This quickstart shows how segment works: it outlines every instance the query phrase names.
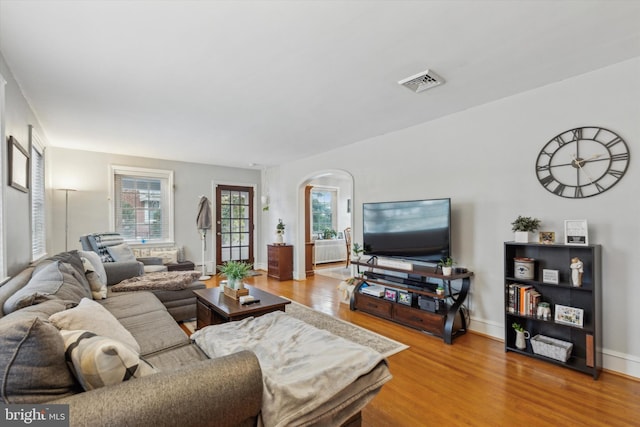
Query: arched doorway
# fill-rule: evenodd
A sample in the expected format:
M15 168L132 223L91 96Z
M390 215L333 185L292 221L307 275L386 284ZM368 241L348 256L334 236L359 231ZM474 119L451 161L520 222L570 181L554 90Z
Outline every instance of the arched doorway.
M335 230L338 235L342 233L344 229L353 225L353 200L354 184L352 175L344 170L321 170L310 174L299 184L298 199L298 223L300 228L298 234L298 248L305 248L297 250L299 263L297 270L299 280L313 274L313 268L314 244L318 237L318 227L313 231L311 193L313 188L333 192L335 199L332 211L333 215L331 228Z

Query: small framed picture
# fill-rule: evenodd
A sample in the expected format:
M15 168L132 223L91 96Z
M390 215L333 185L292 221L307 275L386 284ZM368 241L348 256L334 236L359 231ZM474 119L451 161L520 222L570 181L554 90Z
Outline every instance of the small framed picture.
M559 270L543 269L542 272L542 279L543 283L556 284L560 283L559 282Z
M393 301L393 302L397 301L398 291L397 289L387 288L385 288L384 295L384 299L386 300Z
M569 245L573 245L588 246L588 229L587 220L565 220L565 227L564 225L565 237L564 244Z
M8 136L8 153L9 185L18 190L24 192L28 192L30 171L29 170L29 154L13 136Z
M546 231L543 231L539 232L539 243L544 244L554 244L555 242L555 232Z
M555 316L554 318L555 322L579 327L583 327L583 320L584 310L580 308L573 307L556 304L555 307Z
M411 306L412 304L413 296L410 292L399 290L398 293L397 298L397 302L406 305Z

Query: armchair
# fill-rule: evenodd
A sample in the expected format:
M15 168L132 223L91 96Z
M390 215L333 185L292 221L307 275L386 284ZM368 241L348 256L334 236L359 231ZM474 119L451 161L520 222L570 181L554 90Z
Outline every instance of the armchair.
M139 276L149 272L167 271L167 267L163 265L162 258L157 257L135 258L131 249L125 242L123 237L117 233L92 233L80 237L80 242L82 246L83 250L96 252L100 257L106 272L108 285L116 284L128 278Z

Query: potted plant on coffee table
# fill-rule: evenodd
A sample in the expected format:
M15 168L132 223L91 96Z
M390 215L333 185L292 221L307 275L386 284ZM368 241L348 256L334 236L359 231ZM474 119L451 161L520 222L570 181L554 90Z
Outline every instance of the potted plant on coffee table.
M230 260L222 265L217 266L218 271L227 278L227 286L232 289L243 289L243 281L249 274L252 268L251 264L241 261Z

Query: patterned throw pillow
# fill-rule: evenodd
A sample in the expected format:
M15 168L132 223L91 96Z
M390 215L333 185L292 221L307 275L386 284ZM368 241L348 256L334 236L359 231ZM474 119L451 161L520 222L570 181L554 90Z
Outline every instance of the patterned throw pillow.
M72 371L85 390L91 390L105 386L117 384L128 380L154 374L156 370L129 347L115 340L82 330L61 330L66 350L65 354L67 362Z

